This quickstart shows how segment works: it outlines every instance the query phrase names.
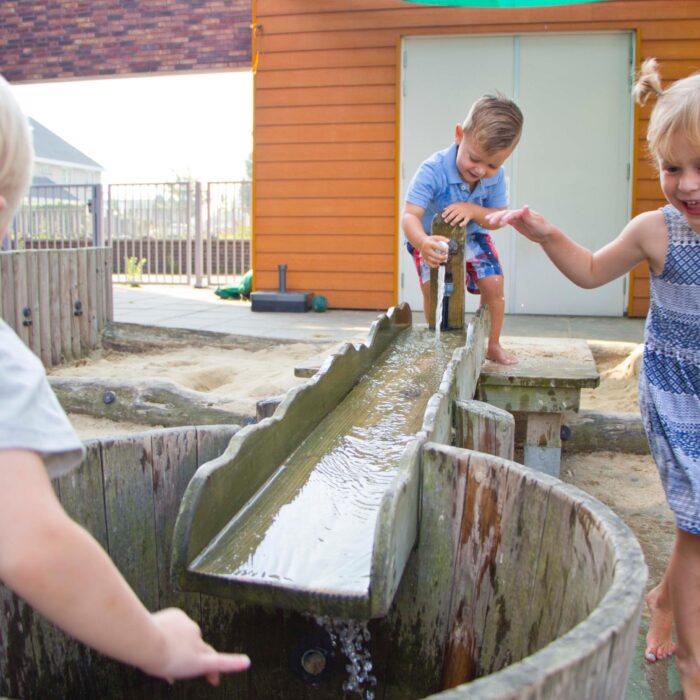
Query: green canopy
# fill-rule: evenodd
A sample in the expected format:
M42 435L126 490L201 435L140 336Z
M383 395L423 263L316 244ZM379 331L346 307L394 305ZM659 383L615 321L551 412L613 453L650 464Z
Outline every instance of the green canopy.
M538 7L579 4L588 4L592 2L600 2L605 0L403 0L406 2L413 2L418 4L457 7L510 8L533 7Z

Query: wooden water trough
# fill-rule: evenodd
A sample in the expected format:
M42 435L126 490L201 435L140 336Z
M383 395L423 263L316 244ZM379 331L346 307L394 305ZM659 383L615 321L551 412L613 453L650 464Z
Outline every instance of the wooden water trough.
M471 399L479 369L462 349L451 359L437 393L430 398L419 434L406 452L417 469L401 472L388 500L401 526L413 532L402 567L386 518L378 526L380 547L389 556L377 599L389 601L383 615L368 621L375 697L385 700L432 697L448 699L565 698L622 698L634 650L647 572L638 543L619 518L592 497L550 476L512 463L514 419L508 412ZM149 608L179 604L201 624L205 638L220 649L248 652L253 662L250 672L224 678L218 689L197 680L168 686L90 652L55 630L5 589L0 588L0 694L10 697L191 698L350 698L343 690L348 661L308 606L304 611L175 588L168 573L171 555L181 558L174 521L190 508L184 494L193 474L205 474L252 429L227 426L173 429L89 442L88 458L79 471L54 483L66 509L99 539ZM470 326L467 342L475 349L483 340L488 320L481 313ZM309 651L324 653L325 669L316 675L299 671ZM232 477L223 496L236 499L239 480ZM308 409L319 397L310 395L304 405Z

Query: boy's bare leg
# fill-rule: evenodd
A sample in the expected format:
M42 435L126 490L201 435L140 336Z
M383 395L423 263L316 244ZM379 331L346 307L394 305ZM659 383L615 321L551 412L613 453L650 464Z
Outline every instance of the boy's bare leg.
M503 275L494 275L479 279L477 283L481 296L481 302L489 306L491 321L491 330L488 342L486 358L497 363L507 365L516 364L518 360L514 354L506 351L500 344L500 337L504 319L505 308Z
M676 650L676 644L672 639L673 625L673 614L668 581L668 571L666 571L661 582L646 595L645 599L650 615L650 620L646 638L645 659L651 663L671 656Z
M677 529L674 547L668 571L669 584L678 641L677 648L677 666L686 700L700 700L700 536Z

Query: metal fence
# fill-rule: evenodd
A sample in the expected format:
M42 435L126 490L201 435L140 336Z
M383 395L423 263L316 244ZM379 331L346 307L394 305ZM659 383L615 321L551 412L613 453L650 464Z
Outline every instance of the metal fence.
M198 286L233 284L252 267L252 207L251 185L249 181L202 183L182 181L165 183L134 183L110 185L103 189L101 185L56 185L32 187L15 220L7 249L18 250L77 248L105 245L112 248L114 281L133 283L194 283Z

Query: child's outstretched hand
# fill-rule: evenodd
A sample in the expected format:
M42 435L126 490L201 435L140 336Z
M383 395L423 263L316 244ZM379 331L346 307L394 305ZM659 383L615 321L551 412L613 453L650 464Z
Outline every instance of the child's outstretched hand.
M202 639L199 626L181 610L176 608L168 608L154 613L150 616L163 637L163 648L157 660L143 666L142 670L149 674L172 682L177 679L181 679L205 676L209 683L215 686L219 685L219 678L221 673L245 671L250 665L250 659L244 654L219 653Z
M531 210L526 205L521 208L512 210L503 210L489 214L485 218L491 224L499 227L507 225L510 225L533 242L540 243L544 243L547 239L551 231L551 224L541 215Z

